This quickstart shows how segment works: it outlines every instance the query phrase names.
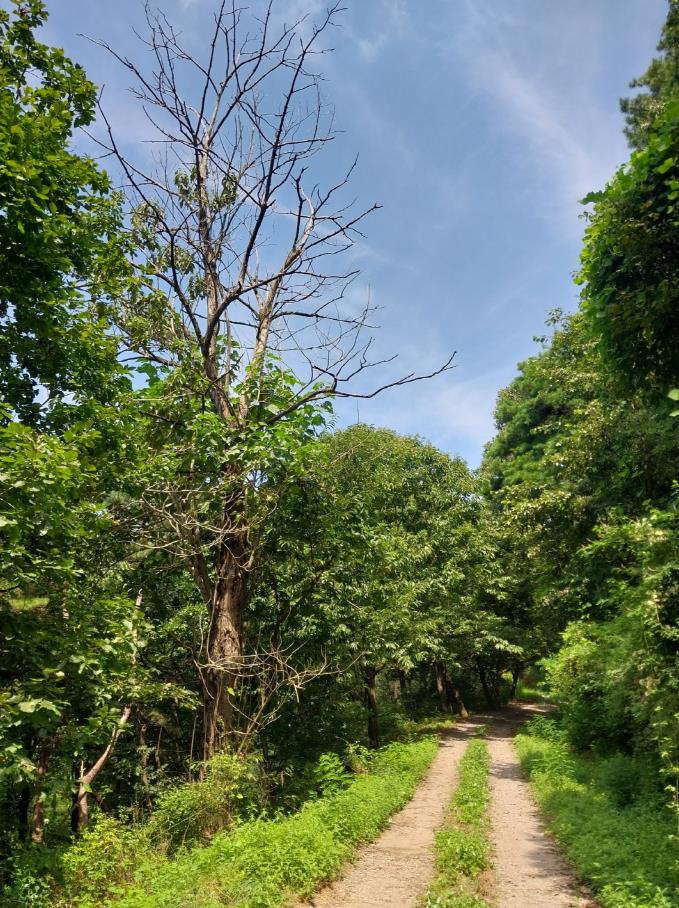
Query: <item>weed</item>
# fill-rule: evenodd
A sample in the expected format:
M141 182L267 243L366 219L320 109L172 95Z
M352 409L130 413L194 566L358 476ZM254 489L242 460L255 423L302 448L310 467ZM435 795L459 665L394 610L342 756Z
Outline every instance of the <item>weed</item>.
M352 856L357 846L376 837L392 813L406 803L436 753L437 739L426 736L412 743L392 743L371 757L369 771L360 774L347 784L344 767L333 758L319 763L319 782L329 793L308 802L295 815L246 821L232 829L219 833L206 847L180 851L173 856L165 856L157 850L145 850L127 855L136 865L132 881L109 886L106 897L94 901L89 894L66 903L73 908L99 908L214 908L227 904L233 908L280 908L290 899L308 897L321 882L331 879Z
M468 745L459 765L459 781L450 806L450 821L436 836L437 876L426 897L425 908L487 908L487 903L475 890L475 882L481 873L490 867L490 853L488 809L490 794L488 784L489 755L485 739L485 728L482 728Z
M573 753L555 728L532 720L517 737L516 744L521 763L529 773L539 804L549 819L551 829L582 876L593 886L602 908L679 908L679 855L671 811L659 805L657 798L643 792L633 758L618 755L604 759L579 757Z

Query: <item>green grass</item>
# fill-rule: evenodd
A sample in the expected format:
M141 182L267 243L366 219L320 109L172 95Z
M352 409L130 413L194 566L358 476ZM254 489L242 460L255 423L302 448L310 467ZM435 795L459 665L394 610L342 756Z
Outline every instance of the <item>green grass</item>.
M446 824L438 833L436 839L436 855L437 875L425 899L425 908L488 908L488 903L480 896L478 882L480 874L491 866L490 852L488 808L490 797L488 781L489 757L487 744L480 736L469 743L460 762L458 783L450 805L450 813Z
M520 680L517 685L516 692L516 700L526 700L540 702L549 702L548 698L545 692L538 686L527 684Z
M408 801L437 751L437 737L427 736L409 743L393 743L378 751L371 763L369 772L357 776L344 790L307 802L295 815L245 822L232 831L219 834L205 847L182 852L171 858L149 849L130 856L133 869L127 882L118 887L108 885L106 893L83 895L82 884L78 897L62 903L79 908L215 908L227 905L231 908L281 908L292 898L307 898L322 882L332 879L361 844L377 837L391 815Z
M676 836L676 819L643 784L643 778L632 758L621 755L606 759L576 756L563 739L554 721L542 718L528 723L516 740L517 750L522 764L529 774L539 804L547 818L551 829L580 874L593 887L602 908L679 908L679 846Z

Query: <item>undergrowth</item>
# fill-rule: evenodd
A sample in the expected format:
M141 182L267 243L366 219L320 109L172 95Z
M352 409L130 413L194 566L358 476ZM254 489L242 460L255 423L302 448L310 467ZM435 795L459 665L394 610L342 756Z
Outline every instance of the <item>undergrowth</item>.
M554 720L543 717L530 721L515 740L521 763L529 774L540 806L548 818L551 829L582 877L588 881L597 895L601 908L679 908L679 848L676 835L676 820L651 787L644 783L644 766L630 756L619 754L606 758L575 755L569 746L562 731Z
M487 745L480 734L468 744L459 766L458 783L450 805L450 814L445 826L438 833L436 839L436 853L437 875L426 897L424 908L488 908L488 904L480 895L479 876L490 867L489 817L488 810L490 795L488 781L489 757Z
M83 838L77 876L71 879L72 893L60 903L71 908L216 908L227 905L231 908L280 908L292 897L306 898L323 882L334 877L359 845L376 837L390 816L407 802L437 751L437 738L430 735L411 742L388 744L371 758L368 771L351 778L343 788L344 780L335 778L337 767L324 765L320 771L331 779L322 796L307 802L296 814L248 821L215 836L207 846L178 850L175 855L164 854L146 838L126 842L126 847L118 848L114 829L107 830L105 824ZM111 858L108 879L99 872L107 843ZM96 878L86 879L88 857L97 870ZM117 873L114 860L124 852L125 856Z
M539 702L548 702L548 696L539 684L530 684L520 680L517 685L515 696L516 700L525 700Z

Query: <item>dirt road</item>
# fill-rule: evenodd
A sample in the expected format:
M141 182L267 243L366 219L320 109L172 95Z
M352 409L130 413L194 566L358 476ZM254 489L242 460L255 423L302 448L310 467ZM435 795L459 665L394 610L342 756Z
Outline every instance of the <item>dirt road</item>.
M356 860L338 880L318 893L309 904L315 908L417 908L434 875L434 844L436 831L442 822L456 783L458 762L474 729L480 725L488 725L487 737L491 759L491 811L494 871L488 897L494 908L597 908L579 887L541 820L531 798L529 786L522 774L511 742L515 732L530 715L539 710L526 707L513 707L497 714L477 717L459 724L442 738L439 751L429 771L409 804L393 817L389 826L377 840L361 850Z
M491 818L494 855L493 859L496 888L493 908L595 908L595 904L587 894L579 888L571 872L543 823L531 796L529 784L522 773L512 743L513 736L522 723L539 709L524 707L512 707L495 716L489 728L487 736L491 760Z
M445 811L455 787L457 765L474 727L483 723L480 718L457 725L443 736L439 751L427 774L409 803L393 817L390 825L376 841L362 849L355 863L348 868L340 879L316 895L310 904L318 908L412 908L426 890L434 874L434 843L435 831L442 823Z

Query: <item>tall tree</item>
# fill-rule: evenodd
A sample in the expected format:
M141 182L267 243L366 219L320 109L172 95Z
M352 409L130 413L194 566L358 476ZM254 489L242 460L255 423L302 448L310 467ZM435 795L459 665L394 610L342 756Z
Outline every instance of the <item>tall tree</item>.
M0 9L0 396L22 420L39 423L59 400L109 399L119 377L115 341L104 332L106 304L125 272L120 231L121 211L118 199L110 193L110 181L91 159L74 153L70 147L73 131L92 122L96 107L96 90L80 66L67 59L62 50L39 43L34 32L46 20L46 9L41 0L13 1L14 12Z
M316 60L328 49L323 42L341 10L336 2L316 24L305 19L286 26L270 1L262 7L261 17L226 0L219 5L197 56L164 17L148 15L147 45L153 62L149 68L111 51L134 80L134 89L164 152L152 170L125 155L109 129L110 149L117 156L132 193L131 222L140 260L137 288L119 308L117 322L124 349L148 364L153 386L145 409L171 430L159 442L166 470L150 483L145 496L162 544L175 548L189 565L209 614L202 665L205 699L205 755L210 756L236 732L237 688L247 654L243 628L248 576L253 566L272 473L295 464L305 437L323 420L315 406L321 399L355 393L347 386L368 368L370 340L362 337L372 311L368 304L359 311L343 300L357 272L344 261L368 212L354 207L346 192L353 167L324 186L316 159L334 138L332 116L321 100ZM392 384L416 380L411 374Z
M679 252L679 220L677 212L679 193L679 97L668 102L648 131L644 147L619 169L605 190L586 197L594 203L586 231L579 280L583 285L582 306L611 371L624 391L643 391L654 396L664 396L679 383L679 357L676 340L679 335L679 285L676 263Z
M127 552L122 535L115 533L107 498L121 482L124 460L134 459L131 429L123 408L110 406L129 386L126 371L117 358L117 341L109 334L108 303L130 274L124 256L120 199L111 192L111 183L94 161L73 151L74 131L92 121L96 108L96 88L62 50L39 43L35 32L46 20L46 8L40 0L26 0L0 12L0 386L0 624L2 628L0 755L4 807L11 806L7 826L40 843L45 834L45 793L80 783L79 813L86 817L87 788L109 756L132 692L139 612L122 563Z
M645 73L631 82L629 87L645 89L629 98L621 99L620 105L626 120L625 134L632 148L639 149L646 145L650 129L653 123L664 111L668 102L676 98L679 91L679 1L669 0L669 9L657 49L662 55L653 59Z

